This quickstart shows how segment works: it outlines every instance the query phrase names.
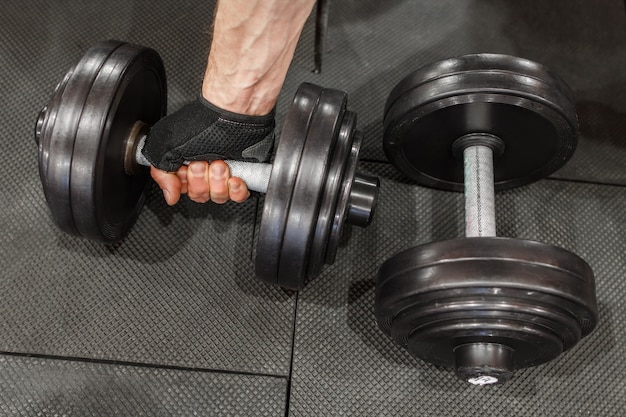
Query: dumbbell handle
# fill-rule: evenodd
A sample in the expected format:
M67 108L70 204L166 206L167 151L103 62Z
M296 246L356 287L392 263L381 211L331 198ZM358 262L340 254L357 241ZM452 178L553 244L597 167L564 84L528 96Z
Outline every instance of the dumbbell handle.
M225 160L230 169L231 176L241 178L246 184L249 190L263 193L267 192L270 176L272 169L272 165L267 163L257 163L233 160ZM149 161L144 157L142 151L145 144L146 136L139 138L135 153L135 160L138 165L147 166L151 165ZM189 162L185 162L187 165Z
M464 168L465 206L466 237L496 236L495 205L494 177L493 166L493 151L489 146L481 145L469 146L463 150Z

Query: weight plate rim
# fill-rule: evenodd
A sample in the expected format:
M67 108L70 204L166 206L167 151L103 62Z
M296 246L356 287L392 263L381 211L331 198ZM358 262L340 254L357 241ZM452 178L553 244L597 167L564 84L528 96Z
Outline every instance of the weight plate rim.
M273 163L267 190L265 196L256 248L255 265L255 274L261 279L272 284L279 284L278 272L281 250L296 174L299 168L304 145L313 113L317 107L323 87L309 83L301 83L295 94L284 120Z
M459 314L458 320L477 323L486 320L493 320L536 323L542 322L544 326L560 334L568 347L573 346L583 337L591 333L597 324L597 310L584 305L579 301L540 289L532 290L513 286L489 285L467 287L450 285L450 288L435 290L422 293L408 294L405 298L389 296L384 302L377 299L375 315L380 328L388 334L415 331L434 322L442 323ZM530 318L524 321L521 316L525 315Z
M399 300L404 299L406 303L428 293L441 290L498 286L498 287L532 291L537 291L537 282L542 284L541 292L577 306L579 312L584 312L587 317L579 317L582 324L588 319L588 334L598 322L598 310L593 272L588 264L578 255L560 247L545 243L528 240L497 237L475 237L439 241L417 246L400 252L383 263L378 271L375 294L375 315L379 323L386 323L388 319L398 313ZM446 266L455 261L436 259L438 253L454 254L463 250L463 255L456 258L459 263L466 262L471 258L471 262L499 260L496 266L509 265L505 262L521 264L529 268L534 267L548 268L559 276L577 277L575 281L567 279L570 290L561 289L554 280L534 277L534 283L522 283L500 278L488 281L482 276L483 282L471 281L463 277L438 277L437 282L433 279L428 282L415 282L415 277L410 276L411 272L426 268ZM551 253L554 264L534 262L531 255ZM497 254L497 252L511 254L498 257L480 254ZM411 282L411 288L402 287L403 282ZM520 256L530 258L519 263Z
M477 324L492 321L540 324L559 335L569 348L587 334L576 315L570 313L577 308L572 302L563 303L559 297L549 294L539 294L529 299L527 291L521 289L481 288L477 287L459 297L456 288L429 293L427 297L422 297L419 303L408 304L397 311L391 319L385 322L385 331L399 341L409 338L411 334L419 332L435 323L453 321Z
M573 121L572 125L577 125L577 117L573 97L564 90L568 87L533 77L508 71L501 71L485 69L459 73L445 74L409 88L396 98L385 110L383 120L386 132L386 127L415 109L433 102L451 97L473 94L487 93L514 96L528 99L552 108L563 115L564 119Z
M307 278L313 278L319 275L326 260L326 255L332 236L332 231L337 211L343 211L339 205L343 203L341 197L345 188L345 177L350 175L349 170L351 162L351 154L356 131L357 117L354 112L346 110L342 119L334 150L332 154L319 211L318 218L311 246L311 253L309 257Z
M35 125L35 139L38 149L38 165L40 178L42 185L45 185L49 157L49 146L50 138L48 125L54 125L59 108L59 104L66 86L74 71L74 66L67 71L62 81L56 87L48 102L44 106L39 113ZM47 192L46 187L43 188L45 194Z
M354 134L354 138L349 158L349 164L344 175L342 192L337 203L337 209L335 213L328 242L325 258L326 264L333 264L336 258L336 254L339 246L347 218L349 207L350 196L355 177L357 173L357 168L360 151L364 138L362 131L358 130Z
M298 169L298 174L295 180L279 259L278 276L279 285L283 287L298 290L302 288L305 282L310 252L324 187L326 180L331 158L346 109L347 97L345 92L333 89L325 89L321 92L319 101L311 120Z
M408 91L431 81L453 75L470 72L482 72L487 71L514 74L530 77L553 86L567 96L568 102L573 102L573 93L570 87L560 75L541 63L525 58L507 54L489 53L473 53L445 59L424 65L410 73L397 83L389 94L385 106L385 116L390 107L402 96Z
M150 182L149 170L145 167L138 173L132 175L133 180L143 184L140 188L142 192L132 196L133 207L124 211L125 215L118 224L111 228L107 216L111 213L106 213L103 209L105 199L100 188L104 179L98 173L108 148L117 139L111 137L116 115L121 105L121 100L138 76L132 72L149 71L155 74L160 93L161 102L151 101L144 108L159 105L159 114L154 122L166 115L167 105L167 90L164 65L158 53L151 48L130 43L122 43L104 62L85 102L77 129L71 175L72 207L78 231L82 237L106 243L115 243L125 236L140 214ZM155 66L137 67L142 59L148 60ZM119 175L123 170L123 158L119 165ZM132 177L125 173L123 177ZM102 107L103 102L108 104Z
M79 235L73 215L71 204L71 157L74 147L76 129L80 120L80 115L73 111L76 106L83 106L87 98L89 90L100 68L108 56L124 43L113 39L99 43L88 49L77 63L69 70L72 72L63 89L54 109L47 110L56 117L52 125L48 125L48 121L44 121L46 131L42 130L40 140L40 153L43 147L48 146L46 166L46 171L41 178L47 203L54 222L64 232L74 235ZM85 74L79 78L76 74ZM70 155L69 159L63 155Z

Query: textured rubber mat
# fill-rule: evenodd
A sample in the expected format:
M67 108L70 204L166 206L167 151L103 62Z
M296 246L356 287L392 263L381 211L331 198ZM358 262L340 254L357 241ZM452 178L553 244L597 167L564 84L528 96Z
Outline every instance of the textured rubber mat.
M332 0L322 74L313 74L314 15L306 26L277 106L278 127L298 85L305 81L346 90L366 138L363 153L366 171L382 176L383 187L375 221L367 230L355 229L338 254L338 260L298 295L265 285L253 277L251 256L257 219L257 201L219 207L185 202L169 209L154 188L135 228L121 244L106 247L63 235L51 222L39 181L33 135L35 117L63 75L93 43L106 39L118 39L151 46L162 54L168 74L170 112L198 95L207 52L214 2L174 2L139 0L82 1L6 0L0 14L0 92L5 102L0 108L0 173L0 295L0 382L0 415L283 415L286 402L291 415L419 415L620 416L625 413L626 335L625 311L626 161L626 13L622 0L574 1L430 0ZM573 159L551 179L497 195L498 233L554 243L580 254L596 271L601 323L592 335L556 361L518 374L516 383L479 390L462 385L448 372L433 368L407 355L379 331L373 317L373 284L378 265L396 252L417 244L459 236L464 226L461 195L424 189L407 182L386 163L381 145L383 105L391 88L408 73L428 62L472 52L504 52L543 62L562 75L575 91L581 130L579 149ZM29 353L58 359L25 358Z
M118 246L105 246L64 235L49 223L41 198L15 199L3 210L1 244L5 264L0 272L0 290L4 299L0 306L0 350L90 358L286 375L289 365L294 297L278 288L269 287L255 278L250 257L256 207L253 199L241 207L201 205L189 202L172 209L165 206L161 197L155 193L129 236Z
M453 0L358 0L331 1L327 45L321 75L312 74L313 34L312 26L304 35L284 91L293 91L299 82L306 80L346 90L349 94L349 103L359 115L359 125L365 132L364 159L385 161L381 143L384 103L393 86L410 73L425 64L458 55L483 52L511 54L543 63L562 76L573 90L580 122L580 136L579 150L567 166L553 176L561 178L626 185L626 142L623 137L626 126L626 13L622 0L555 0L551 1Z
M437 368L412 357L378 329L373 313L376 272L381 263L398 251L423 243L462 236L464 229L462 195L431 190L400 182L386 165L368 166L383 178L377 216L369 229L355 231L335 264L299 294L290 408L290 416L346 415L363 416L394 415L429 415L452 416L483 415L532 416L592 415L613 416L623 415L626 404L624 377L626 373L624 319L626 308L622 300L626 289L626 261L624 252L626 231L623 216L626 199L626 189L620 187L583 185L554 180L547 180L496 195L498 235L537 240L563 247L585 258L595 272L600 312L600 324L591 335L556 360L541 366L517 372L514 380L502 386L475 387L458 380L452 371Z
M212 415L227 416L283 416L287 383L285 378L279 378L154 368L9 356L1 355L0 363L0 414L4 416L72 416L80 417L95 416L200 416Z

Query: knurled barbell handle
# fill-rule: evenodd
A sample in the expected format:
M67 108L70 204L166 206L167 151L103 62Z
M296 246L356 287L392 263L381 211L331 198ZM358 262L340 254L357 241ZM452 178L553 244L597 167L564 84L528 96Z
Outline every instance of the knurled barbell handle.
M272 165L267 163L257 163L233 160L224 160L229 167L232 177L239 177L245 182L249 190L262 193L266 193L268 188L271 173L272 169ZM141 137L137 145L135 155L135 159L138 165L147 166L152 165L144 156L142 152L145 142L145 137ZM189 161L184 163L188 165Z
M464 164L465 206L466 237L483 237L487 236L496 237L495 203L495 198L493 164L493 152L490 147L481 145L468 146L463 152Z

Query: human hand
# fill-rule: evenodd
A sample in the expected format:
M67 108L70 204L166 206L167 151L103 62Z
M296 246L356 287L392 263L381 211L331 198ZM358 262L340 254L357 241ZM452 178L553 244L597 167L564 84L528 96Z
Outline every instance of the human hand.
M202 203L212 201L218 204L222 204L230 200L237 202L243 202L249 197L250 193L244 181L240 178L231 176L229 167L225 162L218 160L211 162L199 161L191 162L188 166L184 165L175 172L167 172L151 166L151 176L163 191L164 197L168 205L174 205L179 201L181 194L187 194L192 201Z
M144 157L154 166L160 170L174 172L187 162L196 161L208 161L229 159L256 162L265 162L270 156L274 141L274 131L275 123L273 111L263 116L240 114L217 107L202 97L190 102L174 113L160 120L151 128L142 150Z
M174 113L162 119L152 127L142 152L151 164L151 176L161 188L167 203L174 206L179 200L181 194L187 194L192 201L203 203L209 201L221 204L229 200L237 202L245 201L250 194L244 181L231 175L229 167L222 159L244 160L262 162L268 159L273 145L275 120L273 112L263 116L253 116L234 113L217 107L201 97ZM184 165L188 160L189 166Z

